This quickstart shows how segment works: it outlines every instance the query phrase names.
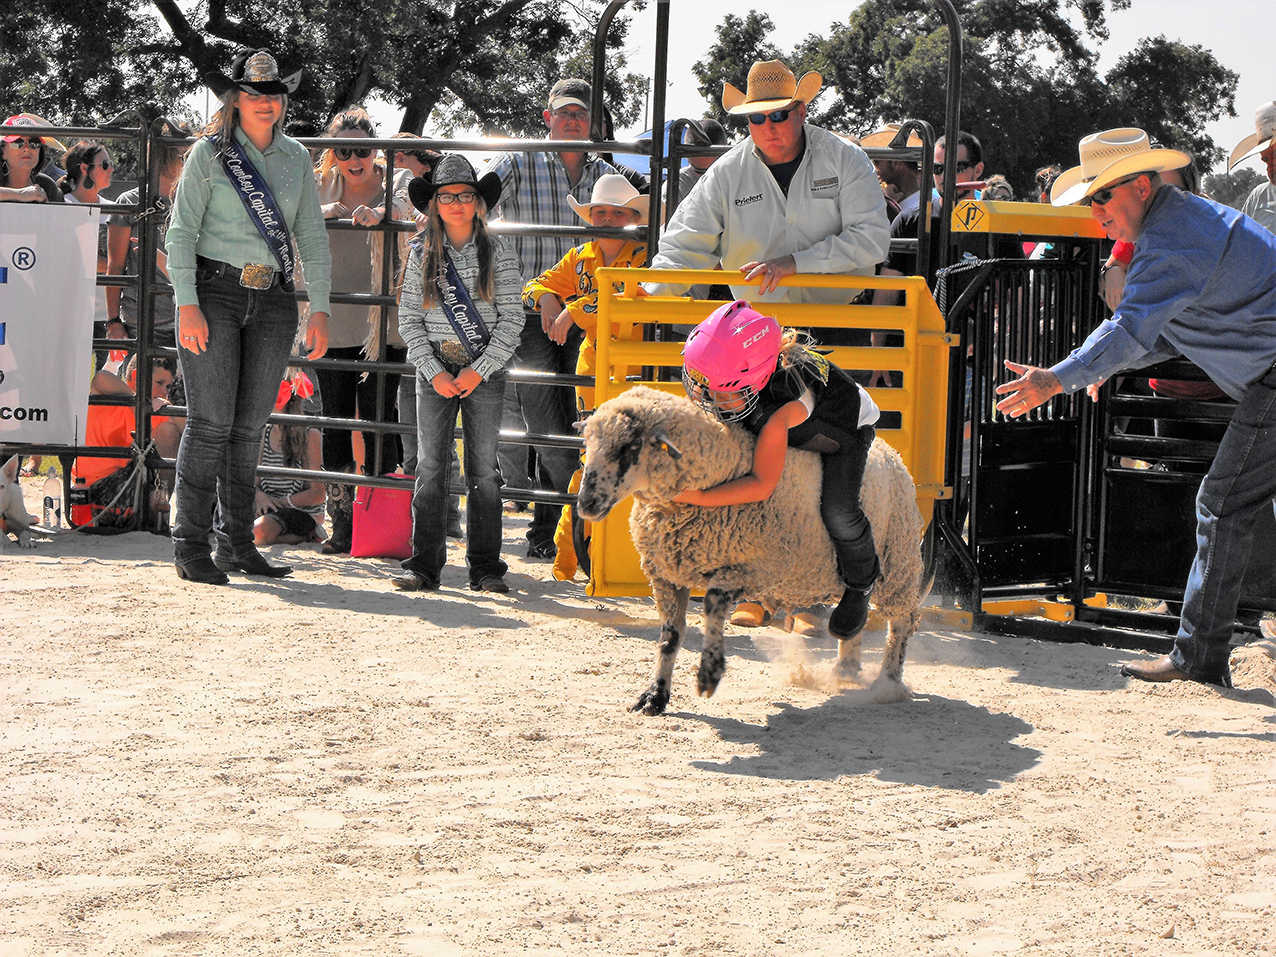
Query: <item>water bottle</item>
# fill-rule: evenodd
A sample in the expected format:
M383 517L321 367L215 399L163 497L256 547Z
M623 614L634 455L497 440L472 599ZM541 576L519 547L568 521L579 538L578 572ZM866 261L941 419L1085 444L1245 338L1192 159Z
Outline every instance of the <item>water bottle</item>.
M49 466L42 491L43 499L43 525L47 528L61 528L62 498L62 484L55 466Z

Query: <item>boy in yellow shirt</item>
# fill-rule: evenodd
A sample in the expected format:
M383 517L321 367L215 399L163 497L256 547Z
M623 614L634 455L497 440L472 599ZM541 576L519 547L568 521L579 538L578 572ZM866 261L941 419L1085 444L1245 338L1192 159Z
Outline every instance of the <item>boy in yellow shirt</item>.
M576 367L577 375L593 375L596 368L598 290L595 275L599 267L637 268L646 265L646 240L623 238L599 238L573 248L555 265L527 284L523 294L523 305L540 313L543 327L551 340L562 345L573 323L583 329L584 335ZM609 173L599 178L593 189L590 203L581 203L569 195L567 200L577 214L589 225L602 228L618 228L646 223L649 200L635 189L623 175ZM557 553L553 569L556 578L569 581L575 574L577 562L571 534L572 511L570 506L564 508L555 537ZM582 412L592 411L594 389L577 386L577 405ZM578 469L568 490L577 491L580 478ZM630 334L633 339L641 339L642 329L636 325Z

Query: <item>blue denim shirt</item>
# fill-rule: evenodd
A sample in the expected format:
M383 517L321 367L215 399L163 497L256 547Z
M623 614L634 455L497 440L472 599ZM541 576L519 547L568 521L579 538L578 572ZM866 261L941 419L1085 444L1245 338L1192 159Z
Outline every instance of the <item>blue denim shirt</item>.
M1276 363L1276 236L1236 210L1165 186L1156 195L1146 217L1128 273L1124 296L1114 316L1095 329L1080 347L1052 368L1067 394L1128 368L1137 368L1182 355L1200 367L1227 394L1237 400Z

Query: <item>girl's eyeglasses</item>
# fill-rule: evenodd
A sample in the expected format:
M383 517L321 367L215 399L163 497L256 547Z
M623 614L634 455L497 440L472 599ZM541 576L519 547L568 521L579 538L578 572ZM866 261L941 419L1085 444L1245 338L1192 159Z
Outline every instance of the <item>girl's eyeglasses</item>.
M785 122L789 117L792 110L790 109L777 110L766 113L749 114L748 119L751 125L761 126L769 119L772 123L777 124Z
M459 203L468 204L474 202L477 194L473 191L466 191L458 193L439 193L436 195L437 201L440 205L449 205L453 203Z
M335 158L342 161L347 161L353 156L360 158L368 158L374 151L370 148L335 148L333 151Z

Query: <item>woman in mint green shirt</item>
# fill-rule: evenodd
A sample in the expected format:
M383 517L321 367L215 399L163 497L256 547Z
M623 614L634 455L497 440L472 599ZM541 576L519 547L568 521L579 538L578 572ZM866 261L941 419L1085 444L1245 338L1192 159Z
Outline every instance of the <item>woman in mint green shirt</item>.
M191 150L177 186L166 243L169 273L178 310L178 346L188 402L188 417L178 454L175 491L178 502L173 531L176 570L183 580L225 585L230 570L279 578L292 568L268 563L253 544L255 477L263 430L273 406L297 332L298 311L293 289L294 244L305 264L311 311L305 334L309 360L326 352L331 259L308 150L281 132L288 94L296 89L299 73L282 79L270 53L259 49L236 58L229 77L212 73L204 80L222 99L221 111ZM216 551L210 554L209 532L215 535Z

